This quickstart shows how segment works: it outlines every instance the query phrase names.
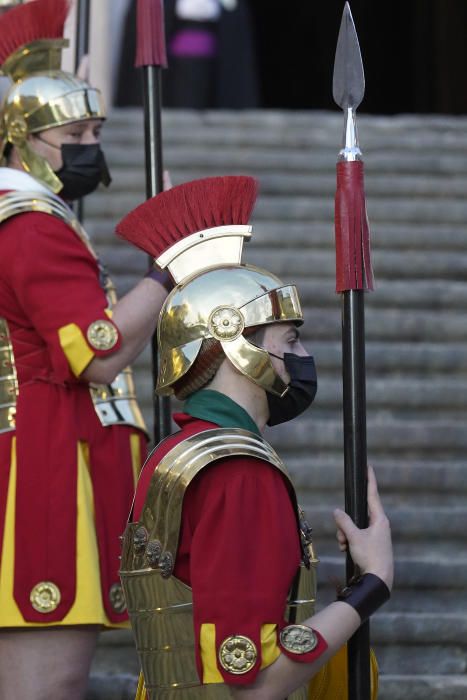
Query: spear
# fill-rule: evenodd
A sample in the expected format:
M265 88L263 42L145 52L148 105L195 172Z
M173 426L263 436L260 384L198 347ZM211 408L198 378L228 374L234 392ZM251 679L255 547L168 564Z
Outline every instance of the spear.
M335 203L336 271L336 291L342 294L343 409L344 427L345 494L345 509L360 529L368 527L365 359L364 291L373 290L373 276L371 264L369 230L364 191L364 165L358 142L356 124L356 110L364 96L365 84L363 67L357 34L348 2L345 2L336 49L333 78L333 99L344 111L345 122L343 144L337 163L337 183ZM370 700L369 623L365 622L348 642L348 658L349 700ZM348 554L346 565L347 583L360 574L358 568Z
M75 55L75 68L77 72L80 65L82 58L89 53L89 37L90 15L90 0L78 0L76 14L76 32Z
M163 7L163 0L137 0L136 54L135 67L143 67L143 93L146 179L146 199L150 198L163 191L162 128L161 120L162 102L162 68L167 67ZM154 439L156 443L170 434L171 427L170 408L170 401L168 397L157 397L154 390ZM155 332L152 339L152 373L154 383L158 375L157 336Z
M89 38L90 16L90 0L78 0L76 12L76 30L75 53L75 73L78 73L81 66L82 59L89 54ZM81 222L84 215L83 204L83 200L81 199L76 202L76 215Z

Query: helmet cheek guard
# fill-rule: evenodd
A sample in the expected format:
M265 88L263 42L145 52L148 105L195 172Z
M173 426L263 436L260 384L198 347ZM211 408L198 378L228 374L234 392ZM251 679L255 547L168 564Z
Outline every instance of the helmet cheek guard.
M273 368L268 352L250 343L244 335L245 329L281 322L303 323L303 318L297 290L293 285L282 286L280 280L270 273L254 266L239 265L210 269L177 286L169 296L162 310L158 327L158 341L161 361L156 391L161 394L170 394L174 384L190 370L197 357L204 339L212 338L219 341L225 355L239 371L268 392L281 396L287 391L287 386Z

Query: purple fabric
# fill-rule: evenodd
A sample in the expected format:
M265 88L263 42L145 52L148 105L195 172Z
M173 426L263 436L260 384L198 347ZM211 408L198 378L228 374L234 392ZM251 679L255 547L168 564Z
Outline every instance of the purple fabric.
M170 45L170 52L173 56L182 57L200 57L209 58L215 56L218 50L217 36L206 30L184 29L176 33L171 40Z

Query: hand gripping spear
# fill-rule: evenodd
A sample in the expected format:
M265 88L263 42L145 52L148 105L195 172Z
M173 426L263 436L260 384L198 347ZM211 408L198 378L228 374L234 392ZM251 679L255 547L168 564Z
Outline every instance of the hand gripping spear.
M365 362L364 291L373 289L373 277L370 254L369 228L365 203L363 161L358 143L355 111L363 99L365 85L363 67L357 35L348 2L345 3L336 49L333 79L333 96L335 101L345 112L344 144L337 161L337 185L335 201L336 275L336 290L343 297L342 320L344 449L345 467L345 509L360 529L368 527ZM370 700L369 624L365 622L348 642L349 700ZM349 555L347 561L347 582L360 573Z
M167 67L163 7L163 0L138 0L137 8L136 67L143 67L143 94L146 174L146 199L150 198L163 191L162 130L161 120L162 100L162 68ZM156 397L154 391L154 439L156 444L162 439L170 434L171 423L170 418L170 400L166 397ZM152 339L152 371L154 382L158 374L157 336L155 332Z

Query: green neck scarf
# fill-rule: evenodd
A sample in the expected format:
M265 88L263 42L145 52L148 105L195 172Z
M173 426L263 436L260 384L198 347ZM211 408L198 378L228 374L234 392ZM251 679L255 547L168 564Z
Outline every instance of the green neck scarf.
M184 412L194 417L214 423L221 427L230 428L242 428L261 436L259 428L248 413L241 406L225 395L217 391L206 389L202 389L192 394L186 401L184 405Z

